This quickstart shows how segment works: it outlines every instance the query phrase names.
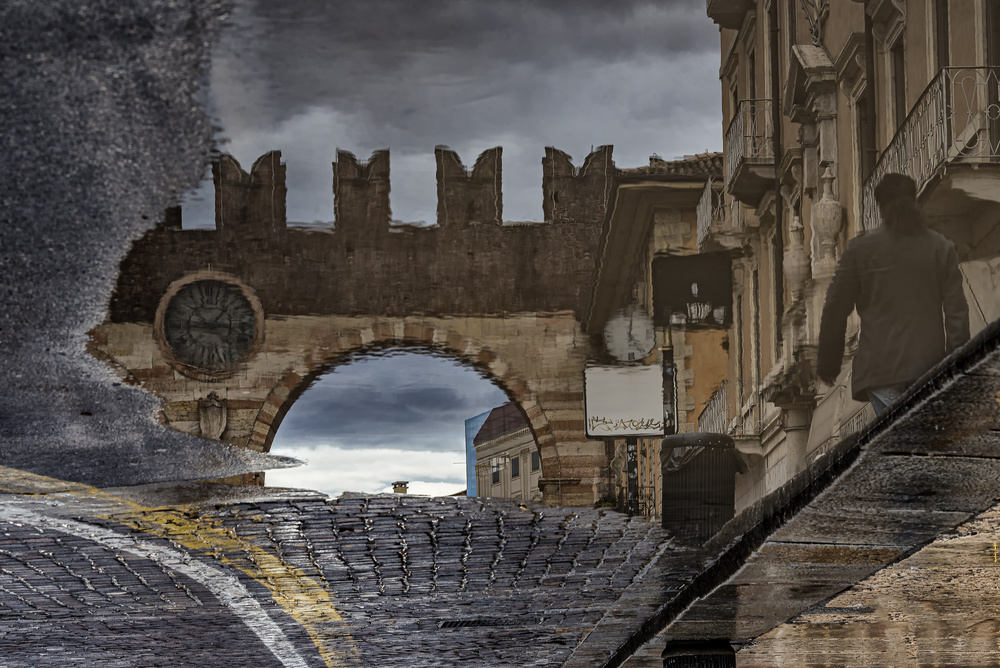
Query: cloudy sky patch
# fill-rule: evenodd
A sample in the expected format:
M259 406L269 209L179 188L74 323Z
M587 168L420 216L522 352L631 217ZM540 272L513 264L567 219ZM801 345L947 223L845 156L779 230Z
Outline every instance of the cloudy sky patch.
M361 358L333 369L319 378L291 407L278 430L272 448L274 454L287 454L285 447L313 448L331 445L344 449L384 446L402 450L451 451L464 449L464 420L508 401L503 391L476 371L448 357L414 352L394 351L388 354Z
M376 149L390 148L393 218L405 222L436 223L434 146L450 145L470 167L480 152L495 145L503 146L504 221L541 221L541 157L549 144L570 153L579 166L593 145L614 144L616 164L627 167L645 164L652 152L667 158L720 148L722 131L719 106L717 30L706 16L703 0L675 0L668 2L581 0L574 2L499 0L370 0L366 2L293 0L275 4L259 0L240 3L213 57L210 99L222 129L223 150L231 152L246 169L266 150L280 149L287 164L289 221L303 223L332 222L332 162L338 147L365 159ZM211 226L211 208L191 206L185 213L186 227ZM199 197L212 194L207 183Z
M315 448L285 447L281 452L308 461L304 467L269 471L264 475L268 486L313 489L335 497L346 491L373 493L392 493L392 482L402 480L410 482L408 493L432 495L449 495L466 489L464 458L461 453L420 451L397 449L388 446L367 448L343 448L330 445Z

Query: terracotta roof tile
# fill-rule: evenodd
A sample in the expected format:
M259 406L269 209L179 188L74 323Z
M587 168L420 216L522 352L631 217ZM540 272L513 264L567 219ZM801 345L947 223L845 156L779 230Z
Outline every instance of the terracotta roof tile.
M649 166L620 169L618 174L623 176L664 175L721 178L723 174L723 154L719 152L708 152L692 155L687 155L680 159L671 161L665 160L655 155L651 156Z

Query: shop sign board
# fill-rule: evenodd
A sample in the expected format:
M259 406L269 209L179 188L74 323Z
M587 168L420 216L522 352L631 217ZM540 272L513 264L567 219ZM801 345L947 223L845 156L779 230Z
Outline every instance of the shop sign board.
M596 438L654 437L664 435L664 415L662 381L662 374L659 365L643 366L590 366L585 369L585 400L586 432L589 437Z

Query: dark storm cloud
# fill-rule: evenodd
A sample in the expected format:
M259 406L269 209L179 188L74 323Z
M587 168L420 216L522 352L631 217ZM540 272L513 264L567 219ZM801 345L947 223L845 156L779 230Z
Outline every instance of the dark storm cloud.
M415 2L408 0L352 1L317 3L312 0L292 0L280 3L255 2L245 22L254 33L254 44L243 43L240 54L255 53L255 66L270 72L268 90L289 114L313 105L333 102L343 111L362 110L397 117L403 121L414 108L393 103L436 95L426 84L430 79L446 86L476 80L485 86L479 100L487 99L501 88L509 91L512 77L522 78L522 90L531 89L529 78L575 65L677 57L688 53L718 53L718 32L706 15L703 0L679 0L671 2L618 1L530 2L514 0L439 0ZM394 92L375 106L367 93L383 90L388 83Z
M342 448L354 448L376 445L390 446L402 449L453 449L460 447L465 419L507 401L502 391L472 369L460 366L450 360L424 355L404 353L377 358L366 358L334 370L319 379L292 407L278 431L275 446L296 445L314 446L323 443L335 443Z
M366 159L373 150L390 147L392 166L391 203L394 217L407 222L436 222L433 148L441 143L455 149L468 167L486 148L503 145L503 217L506 221L541 220L541 158L547 145L569 152L578 166L593 146L613 143L618 166L644 165L652 152L668 157L720 148L722 134L718 82L719 37L700 0L661 2L526 2L511 0L391 0L320 2L301 0L277 3L250 0L239 5L212 62L212 94L230 151L246 166L267 150L281 149L288 166L288 216L293 222L332 221L331 164L338 146Z
M376 0L364 3L333 3L336 12L327 14L324 30L343 44L400 44L425 48L458 46L464 50L472 47L489 55L501 54L528 61L570 57L565 45L575 46L578 52L604 58L633 54L643 44L660 43L664 51L695 50L704 48L690 30L706 18L703 0L682 0L671 2L651 2L647 0L622 0L612 3L605 0L575 0L571 4L561 0L436 0L417 2L410 0ZM281 12L297 12L296 8L312 4L310 0L299 0L281 5Z

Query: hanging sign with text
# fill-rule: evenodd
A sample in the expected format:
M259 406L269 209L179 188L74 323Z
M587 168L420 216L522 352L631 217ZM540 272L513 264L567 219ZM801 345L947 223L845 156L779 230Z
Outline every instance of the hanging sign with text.
M634 436L662 436L664 432L662 374L659 366L592 366L585 369L585 398L586 432L589 437L608 438Z

